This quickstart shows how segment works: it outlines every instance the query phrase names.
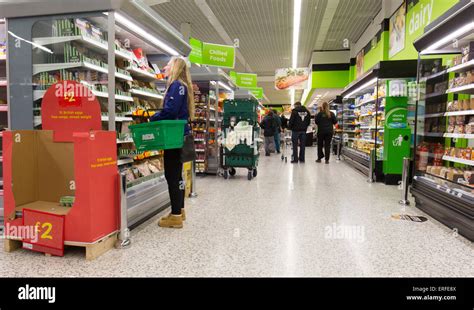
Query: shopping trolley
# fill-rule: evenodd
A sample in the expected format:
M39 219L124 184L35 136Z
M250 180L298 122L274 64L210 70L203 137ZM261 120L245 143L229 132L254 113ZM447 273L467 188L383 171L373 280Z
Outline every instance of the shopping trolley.
M286 129L285 129L282 135L282 151L281 160L286 162L287 164L288 155L288 151L289 151L291 155L292 150L292 146L291 131Z

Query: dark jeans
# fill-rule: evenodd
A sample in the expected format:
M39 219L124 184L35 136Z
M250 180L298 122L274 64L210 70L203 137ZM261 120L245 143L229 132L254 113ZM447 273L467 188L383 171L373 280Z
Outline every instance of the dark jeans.
M306 131L292 131L292 136L293 156L293 160L296 161L305 161L305 155L306 135ZM298 158L298 141L299 142L300 149L299 156Z
M330 157L330 151L331 141L333 136L333 132L321 132L323 133L318 133L318 160L325 158L326 161L329 161ZM323 144L324 146L324 154L323 151Z
M180 149L172 149L164 151L164 163L165 177L167 181L171 203L172 215L181 215L181 209L184 208L185 188L184 183L182 177L182 173L183 165L180 161Z
M275 134L274 138L275 142L275 147L277 152L280 153L280 133L277 131Z

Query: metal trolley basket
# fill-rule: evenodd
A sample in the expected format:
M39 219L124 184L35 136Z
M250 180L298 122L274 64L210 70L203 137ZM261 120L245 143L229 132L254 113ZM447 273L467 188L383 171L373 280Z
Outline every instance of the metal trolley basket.
M256 100L242 99L236 99L234 100L224 100L224 107L222 127L223 139L221 146L221 166L223 170L223 175L225 179L236 174L236 168L244 168L248 169L248 181L257 176L257 169L259 158L259 149L261 146L260 137L260 129L257 122L257 111L258 103ZM230 139L233 142L231 147Z

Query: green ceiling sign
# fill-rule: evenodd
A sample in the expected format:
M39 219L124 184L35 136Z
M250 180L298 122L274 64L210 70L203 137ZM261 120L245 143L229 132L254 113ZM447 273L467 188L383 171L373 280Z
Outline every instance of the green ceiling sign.
M202 43L202 64L211 66L229 68L234 68L235 62L235 47L231 46L222 45L207 43Z
M202 64L202 43L201 41L194 38L190 38L190 44L192 49L190 54L189 56L189 60L191 63Z
M243 73L236 73L236 84L238 87L245 88L256 88L257 86L257 74Z
M256 98L260 100L261 99L263 99L263 88L261 87L256 87L254 88L250 88L248 89Z

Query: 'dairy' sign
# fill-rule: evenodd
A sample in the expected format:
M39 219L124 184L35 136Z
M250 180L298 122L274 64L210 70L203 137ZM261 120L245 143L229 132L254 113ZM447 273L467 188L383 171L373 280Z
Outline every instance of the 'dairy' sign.
M229 68L234 68L235 62L235 48L232 46L221 45L208 43L202 43L202 64L211 66Z

